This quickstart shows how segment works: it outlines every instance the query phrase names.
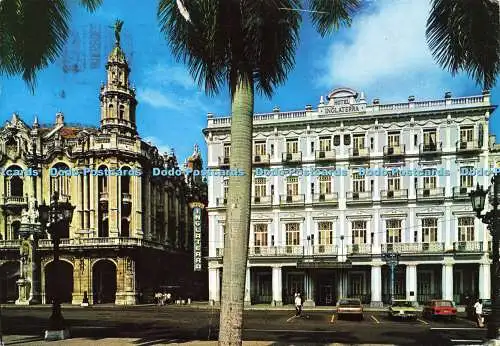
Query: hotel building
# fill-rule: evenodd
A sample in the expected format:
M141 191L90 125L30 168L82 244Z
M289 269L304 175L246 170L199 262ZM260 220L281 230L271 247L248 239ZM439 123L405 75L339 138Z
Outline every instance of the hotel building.
M19 304L50 303L58 284L63 303L81 304L86 295L90 304L101 303L132 304L151 301L158 290L167 290L175 297L205 299L206 273L194 271L193 242L193 215L189 203L194 202L206 203L206 185L201 178L183 174L179 176L152 176L153 168L181 168L173 151L163 154L152 144L140 139L136 126L136 101L135 90L129 83L129 68L126 56L117 43L109 56L106 66L107 82L100 87L100 125L95 127L67 124L62 113L57 113L54 124L39 124L37 118L30 127L16 114L0 128L0 167L9 170L37 170L39 176L0 176L0 302L15 302ZM75 208L70 228L61 234L59 275L54 277L53 244L46 230L34 237L24 231L35 232L38 221L35 204L50 203L53 192L58 192L60 199L70 202ZM52 176L48 173L52 170L84 169L137 170L143 173L138 176L96 176L92 175ZM196 145L195 150L183 166L201 170L203 160Z
M377 99L368 104L363 94L348 88L340 88L323 97L315 109L310 105L299 111L282 111L276 107L272 113L254 114L253 145L253 168L280 168L346 170L347 176L254 176L252 184L252 208L245 296L246 304L290 304L296 291L303 293L306 305L332 305L341 297L355 297L372 306L379 306L390 301L390 273L384 254L397 252L399 259L395 272L394 287L395 298L422 302L435 298L450 299L462 305L466 295L490 299L490 234L473 212L468 194L477 183L489 187L491 176L460 176L462 168L491 168L500 160L500 152L493 136L489 136L488 122L496 107L491 104L489 91L477 96L455 98L448 92L441 100L418 101L411 95L407 102L384 104ZM208 179L209 259L209 297L212 302L220 303L228 178L215 176ZM231 146L230 132L231 118L208 114L208 125L203 131L208 148L208 167L213 168L228 168ZM404 168L434 171L434 175L365 176L359 175L359 168Z

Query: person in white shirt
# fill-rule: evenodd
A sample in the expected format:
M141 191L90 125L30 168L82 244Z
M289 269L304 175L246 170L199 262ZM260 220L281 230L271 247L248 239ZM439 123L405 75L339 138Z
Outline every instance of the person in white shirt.
M297 292L295 295L295 300L296 316L300 316L302 311L302 300L300 295L301 294Z
M482 301L478 299L474 305L475 312L478 325L480 328L484 327L483 320L484 322L483 313L483 308Z

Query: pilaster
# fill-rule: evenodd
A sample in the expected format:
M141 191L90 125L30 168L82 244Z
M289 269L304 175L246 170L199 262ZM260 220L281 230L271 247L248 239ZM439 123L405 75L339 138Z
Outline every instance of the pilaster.
M482 299L491 299L491 281L490 264L488 263L484 263L484 262L479 264L479 298Z
M273 298L272 305L277 306L281 306L283 305L282 296L282 267L280 266L275 266L273 267L272 268L272 284Z
M379 307L383 306L382 299L382 284L381 269L382 263L372 264L371 271L371 300L370 307Z
M251 268L247 266L246 271L245 291L244 304L247 305L251 305Z
M215 303L220 303L220 288L221 290L220 283L220 268L209 268L209 298L213 305Z
M116 299L115 304L120 305L132 305L136 304L135 279L135 262L132 258L128 257L118 258L117 273L117 284Z
M442 299L447 300L452 300L453 302L453 281L454 283L453 276L453 263L449 262L450 261L445 261L445 262L442 266Z
M408 264L406 267L406 299L410 301L417 301L417 265L415 264Z

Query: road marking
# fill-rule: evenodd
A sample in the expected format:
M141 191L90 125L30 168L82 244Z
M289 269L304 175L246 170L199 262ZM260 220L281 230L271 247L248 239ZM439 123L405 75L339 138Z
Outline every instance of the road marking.
M273 329L244 329L244 331L257 332L267 332L286 333L335 333L335 331L329 330L319 331L321 330L299 330Z
M432 327L434 328L430 328L430 330L475 330L482 329L482 328L460 327Z
M380 324L379 320L377 319L372 315L371 314L371 318L378 324Z
M297 317L298 316L293 315L295 316L293 316L286 320L288 321L285 322L289 322Z
M330 323L333 323L335 319L335 314L332 314L331 320Z
M483 340L467 339L466 339L450 339L451 342L481 342L482 344Z
M428 325L429 323L423 320L419 319L416 320L424 324Z

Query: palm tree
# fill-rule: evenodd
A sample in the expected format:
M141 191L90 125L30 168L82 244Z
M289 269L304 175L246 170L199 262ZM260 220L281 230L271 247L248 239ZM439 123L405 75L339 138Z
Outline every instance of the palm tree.
M0 74L12 76L20 74L33 93L36 83L36 73L55 61L60 55L69 34L68 22L70 17L67 1L61 0L29 0L25 1L13 0L1 0L0 5ZM92 12L101 4L103 0L80 0L81 5Z
M500 8L498 0L433 0L431 12L428 20L426 33L428 44L435 59L441 67L448 70L454 75L460 71L464 71L485 89L490 89L495 85L496 79L500 71Z
M308 2L309 10L303 10L301 0L161 0L159 6L158 13L161 29L169 42L176 58L186 64L192 76L209 95L218 93L224 85L228 85L231 101L231 146L230 161L231 167L242 169L245 175L230 177L226 219L227 223L224 246L222 301L220 321L219 345L236 345L242 342L243 309L250 223L250 205L252 157L252 134L255 91L270 97L277 86L284 83L288 73L294 67L294 58L299 39L301 12L310 13L313 24L322 36L343 25L349 25L351 15L358 6L358 0L312 0Z

